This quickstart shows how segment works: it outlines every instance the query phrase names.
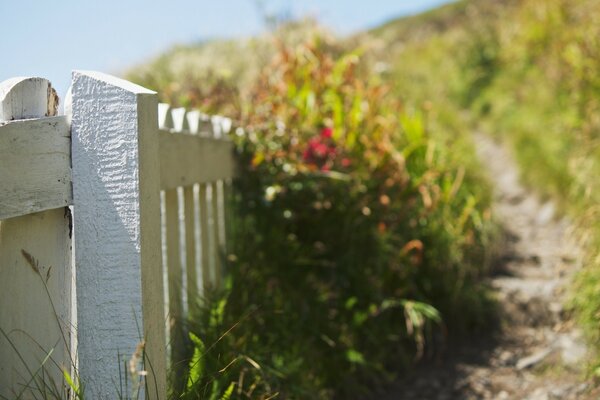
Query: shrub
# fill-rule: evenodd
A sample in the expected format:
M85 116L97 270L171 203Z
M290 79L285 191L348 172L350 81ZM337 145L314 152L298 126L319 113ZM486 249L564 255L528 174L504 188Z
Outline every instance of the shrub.
M234 249L231 259L228 289L203 304L192 319L192 340L196 343L187 396L269 398L279 392L280 398L361 397L370 385L393 378L394 373L423 354L425 341L446 326L459 329L486 321L486 296L475 284L484 267L482 244L487 236L486 200L474 195L473 182L464 169L450 163L447 151L427 132L424 114L406 111L377 76L360 63L359 52L348 52L327 37L318 36L296 47L281 42L276 57L257 80L243 106L236 141L242 173L236 183Z

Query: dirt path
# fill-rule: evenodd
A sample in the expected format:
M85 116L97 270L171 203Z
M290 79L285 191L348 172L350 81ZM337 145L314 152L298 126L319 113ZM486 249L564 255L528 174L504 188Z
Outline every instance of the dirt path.
M552 203L542 204L534 195L519 184L517 169L513 160L503 147L485 136L476 136L479 156L489 170L496 185L495 213L506 229L506 244L496 273L488 282L498 297L501 309L501 328L496 334L489 337L470 338L462 345L449 350L441 362L424 364L397 386L385 399L488 399L543 400L600 399L599 393L591 393L591 386L581 380L587 352L580 333L569 320L563 308L566 287L578 266L578 249L571 239L571 229L566 219L556 220Z

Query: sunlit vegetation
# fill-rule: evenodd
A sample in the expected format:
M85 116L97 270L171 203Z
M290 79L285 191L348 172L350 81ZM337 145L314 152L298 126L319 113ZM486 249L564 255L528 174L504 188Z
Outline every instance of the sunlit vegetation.
M600 110L600 2L593 0L478 1L461 1L419 16L393 21L371 32L338 40L311 22L290 25L270 35L242 42L212 43L178 49L131 73L128 78L160 91L166 101L232 116L243 129L235 138L242 173L236 185L236 226L226 291L212 294L191 317L190 374L186 377L188 398L201 396L253 398L358 397L409 365L448 336L481 329L493 318L493 308L480 281L485 274L493 244L493 223L489 212L490 192L475 156L469 134L476 129L512 143L526 182L544 196L555 199L576 221L587 253L585 267L577 282L572 306L592 340L598 343L600 300L598 197Z
M584 268L572 289L571 304L575 315L588 334L591 343L600 343L599 315L600 309L600 270L598 251L600 240L600 225L598 221L600 159L598 141L600 130L600 3L596 0L528 0L524 1L464 1L433 11L426 16L397 21L372 32L370 39L374 43L382 42L392 47L384 53L391 67L390 79L397 82L398 94L414 98L431 99L445 115L462 114L473 128L498 137L510 143L521 166L522 178L542 196L558 202L562 210L575 220L578 230L575 234L585 250Z

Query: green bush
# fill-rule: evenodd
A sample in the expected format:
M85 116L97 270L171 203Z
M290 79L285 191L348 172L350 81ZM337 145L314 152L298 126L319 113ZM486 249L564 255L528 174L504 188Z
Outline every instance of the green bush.
M358 52L349 52L330 39L320 36L298 46L288 46L282 41L273 62L261 73L243 106L236 141L242 172L236 183L234 244L227 289L199 307L191 322L194 347L187 392L188 398L268 398L278 393L280 398L362 397L372 385L386 381L423 354L426 341L439 336L447 328L454 331L485 325L490 316L485 291L476 285L485 268L484 243L489 233L488 198L480 195L477 181L448 155L452 152L429 135L425 113L406 111L374 73L361 63Z

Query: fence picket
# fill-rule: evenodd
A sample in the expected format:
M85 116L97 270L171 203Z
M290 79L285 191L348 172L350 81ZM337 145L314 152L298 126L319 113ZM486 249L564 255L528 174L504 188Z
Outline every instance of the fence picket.
M219 187L219 182L214 182L210 184L211 190L211 216L212 232L211 241L213 254L212 255L213 274L215 286L220 288L222 281L223 262L222 257L223 252L221 228L220 198Z
M224 248L226 257L229 257L233 250L232 235L233 237L233 219L229 211L232 205L233 199L233 195L231 178L227 180L223 181L223 198L224 238Z
M173 121L173 127L176 132L182 132L186 131L189 132L190 128L188 123L187 112L184 107L175 108L171 109L171 113Z
M168 130L173 128L174 124L171 111L171 105L164 103L158 103L158 119L159 129L164 129Z
M187 291L188 311L193 305L193 303L198 295L198 283L196 259L196 229L194 191L194 186L188 186L183 189L184 197L185 239L185 253L186 265Z
M67 389L63 380L61 367L71 372L74 366L70 352L72 331L71 322L71 215L63 195L50 197L60 200L53 204L46 203L47 208L55 209L17 217L0 221L0 343L0 398L13 398L21 392L24 398L36 398L39 388L48 389L53 381L58 391L57 397L66 397ZM43 126L43 130L29 129L14 130L12 136L7 128L2 131L4 138L31 144L34 138L39 145L45 144L43 133L48 133L47 140L54 140L68 131L65 120L60 118L42 118L55 116L57 100L48 80L40 78L17 78L0 83L0 122L16 119L37 118L29 121L15 121L9 124L32 128ZM3 177L2 181L15 171L3 163L12 162L15 169L23 165L18 158L5 158L1 148L2 158L0 173ZM31 170L24 169L17 175L29 174L30 189L39 188L44 181ZM55 150L62 149L63 155L68 154L68 147L61 143ZM42 159L48 168L57 165L48 158ZM64 176L70 183L70 171L63 165ZM39 189L29 198L34 202L41 193ZM6 210L5 192L2 196L2 209ZM0 141L0 146L9 146L9 141ZM0 210L0 218L5 218L8 214ZM49 361L42 365L45 356L50 356ZM48 384L40 383L42 375ZM62 125L56 129L52 127L57 124ZM3 185L2 190L11 189ZM32 206L29 211L37 211ZM35 376L34 382L28 381Z
M207 184L200 184L199 195L200 232L201 236L201 266L203 287L205 293L214 283L212 279L210 263L209 218L208 210L207 191Z
M180 239L179 200L177 188L165 191L166 221L166 239L167 255L169 318L170 341L171 353L170 358L171 362L175 367L174 374L182 373L184 354L184 344L185 338L182 325L184 313L182 299L182 284L183 280L182 269L182 263L180 251Z

